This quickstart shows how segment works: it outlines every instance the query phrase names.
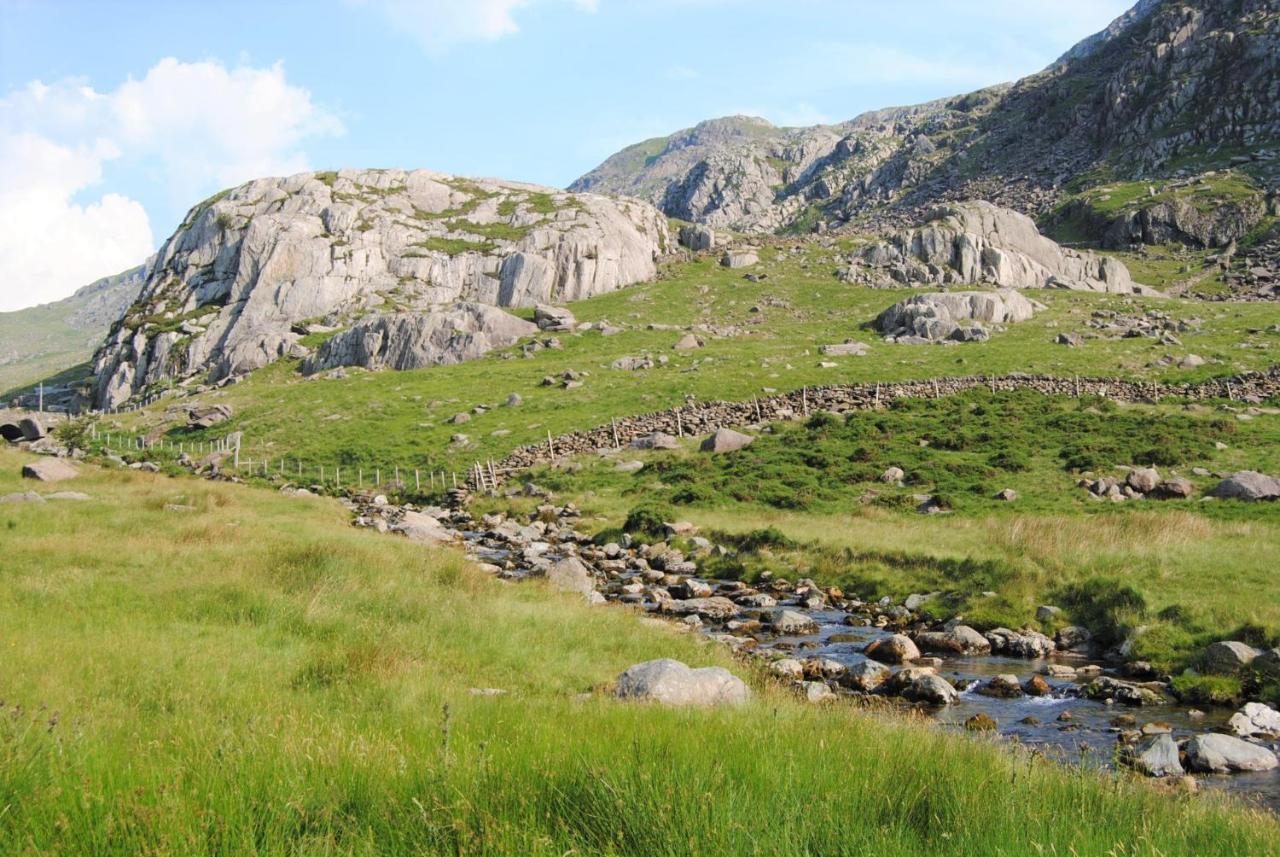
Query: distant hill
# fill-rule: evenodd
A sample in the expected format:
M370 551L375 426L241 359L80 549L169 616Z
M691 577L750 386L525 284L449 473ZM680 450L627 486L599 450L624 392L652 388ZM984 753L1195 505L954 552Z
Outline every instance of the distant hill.
M806 231L947 200L983 198L1037 217L1051 211L1078 191L1113 181L1183 180L1228 167L1248 174L1263 195L1280 184L1280 11L1273 0L1144 0L1102 32L1085 40L1044 71L1014 83L913 107L876 111L837 125L781 130L758 118L736 117L715 120L625 149L573 183L569 189L639 196L674 217L747 232Z
M6 397L21 388L87 361L113 324L135 300L145 280L146 264L98 280L63 300L13 312L0 313L0 394Z

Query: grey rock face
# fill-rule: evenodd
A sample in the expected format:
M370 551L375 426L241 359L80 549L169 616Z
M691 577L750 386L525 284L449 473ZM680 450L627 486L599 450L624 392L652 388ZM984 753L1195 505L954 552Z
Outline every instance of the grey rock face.
M1124 264L1112 258L1064 248L1041 234L1029 216L985 202L977 201L938 207L923 226L900 232L885 241L870 245L852 258L844 276L847 280L871 285L914 284L990 284L1005 288L1028 289L1052 288L1115 293L1154 293L1149 289L1134 283Z
M1204 773L1222 773L1271 770L1280 765L1275 753L1268 749L1232 736L1214 733L1195 736L1185 746L1190 770Z
M1244 471L1233 475L1223 480L1209 492L1209 496L1221 499L1234 499L1248 501L1275 500L1280 498L1280 479L1253 471Z
M739 705L748 701L752 694L743 681L722 668L714 667L692 669L681 662L671 659L663 659L638 664L627 669L618 677L616 694L619 699L654 702L674 706L703 706Z
M457 178L429 171L346 171L257 180L225 192L194 208L161 250L137 301L113 329L95 359L95 404L112 407L151 384L207 371L215 382L300 353L298 325L320 319L334 328L392 301L409 312L460 301L509 307L573 301L652 278L668 238L665 218L643 202L570 194L531 185Z
M1004 288L996 292L950 292L915 295L885 310L875 321L875 326L889 337L902 341L969 341L987 336L985 324L1015 323L1032 318L1036 307L1018 292Z
M304 374L312 374L344 366L357 366L373 369L411 370L429 366L453 364L475 359L492 350L512 345L520 339L537 333L537 326L495 307L472 303L465 303L431 312L372 316L361 321L352 328L329 339L303 365Z

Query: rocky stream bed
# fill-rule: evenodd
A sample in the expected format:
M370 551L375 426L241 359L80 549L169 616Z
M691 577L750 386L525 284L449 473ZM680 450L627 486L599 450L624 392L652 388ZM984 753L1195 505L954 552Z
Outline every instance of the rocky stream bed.
M761 658L778 679L815 704L855 704L932 718L951 729L993 733L1060 761L1100 767L1127 766L1191 791L1203 787L1225 790L1280 813L1280 713L1254 702L1238 713L1226 708L1201 711L1175 701L1167 684L1140 664L1125 664L1096 649L1086 628L1063 627L1051 638L1032 629L998 629L982 634L956 620L939 625L926 623L918 613L925 597L913 595L902 604L860 601L807 580L770 579L756 583L699 578L695 556L725 550L689 531L677 534L693 556L661 544L615 543L600 546L577 529L575 507L543 505L525 522L494 513L477 520L465 509L466 490L453 491L450 509L390 505L385 497L366 495L347 501L357 524L430 544L459 544L480 567L507 581L543 578L558 589L578 593L591 603L629 604L648 622L664 622L728 646L744 658Z

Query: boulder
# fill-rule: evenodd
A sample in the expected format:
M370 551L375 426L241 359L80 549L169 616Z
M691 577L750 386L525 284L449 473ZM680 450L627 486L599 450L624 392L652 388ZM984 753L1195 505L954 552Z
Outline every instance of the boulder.
M1194 496L1195 492L1194 484L1186 478L1178 477L1163 481L1152 490L1147 496L1157 500L1181 500L1188 499Z
M701 445L701 450L718 454L739 451L754 442L754 437L723 427L704 440Z
M886 337L896 339L935 341L974 341L986 338L986 325L1014 323L1033 318L1036 305L1017 292L1007 289L994 292L947 292L916 295L892 306L880 314L874 324Z
M18 423L18 429L22 436L22 440L33 442L41 440L48 436L48 431L42 419L37 416L29 416L21 419Z
M1243 471L1235 474L1223 480L1209 492L1208 496L1220 499L1233 499L1247 501L1280 500L1280 479L1252 471Z
M1274 648L1263 652L1255 658L1251 665L1252 669L1268 680L1280 681L1280 648Z
M835 702L838 698L836 694L825 682L817 681L808 681L803 683L803 689L806 700L812 704L818 704Z
M1220 641L1212 644L1206 648L1203 657L1204 670L1212 674L1227 675L1236 674L1252 663L1261 652L1248 644L1236 641Z
M1280 766L1276 754L1267 748L1224 734L1213 733L1194 736L1185 746L1190 770L1202 773L1222 773L1272 770Z
M1129 471L1126 477L1126 484L1136 492L1145 495L1155 489L1161 480L1158 471L1153 468L1136 468Z
M785 658L770 663L769 667L772 672L779 677L798 680L802 679L804 675L804 668L802 663L798 660L791 658Z
M969 626L957 625L951 628L940 631L924 632L916 635L915 643L922 651L934 653L965 655L985 654L991 652L991 645L984 636Z
M916 660L921 656L920 650L912 640L904 635L896 634L873 641L865 651L865 655L869 658L883 663L900 664Z
M909 700L936 706L946 706L959 700L959 694L954 687L929 667L911 667L898 671L887 683L889 691Z
M703 347L703 343L699 338L692 334L686 334L677 341L673 347L676 350L685 351L698 349Z
M66 460L55 458L43 458L24 465L21 472L22 477L48 483L54 483L77 478L80 474L77 468Z
M996 675L979 687L977 692L981 695L998 698L1016 698L1024 695L1022 687L1016 675L1010 674Z
M326 340L313 355L303 362L303 374L310 375L346 366L356 366L368 369L412 370L438 365L452 365L476 359L495 349L510 346L522 338L536 334L538 327L498 308L477 303L461 303L447 308L425 312L406 312L372 315L361 320L349 329Z
M218 404L216 405L193 405L187 409L188 427L192 429L206 429L211 428L229 420L233 414L233 410L229 405Z
M1155 705L1163 701L1160 695L1151 689L1132 682L1128 682L1101 675L1084 688L1083 694L1091 699L1110 699L1128 705L1136 706Z
M1127 765L1148 776L1153 777L1181 776L1185 773L1180 758L1178 746L1170 734L1165 733L1146 737L1133 746L1125 748L1121 754L1121 758Z
M1082 626L1068 626L1057 630L1054 639L1057 650L1077 653L1087 653L1092 648L1092 633Z
M886 666L873 660L866 659L846 668L845 672L840 677L840 682L846 686L867 693L874 692L890 678L892 671Z
M543 304L539 304L535 307L534 316L534 323L539 330L555 332L572 332L577 324L574 314L566 308Z
M733 269L738 269L753 266L759 263L759 258L756 252L748 250L736 251L730 250L725 253L721 260L721 265L726 268Z
M411 541L430 545L447 543L455 540L456 534L449 530L434 517L421 512L411 511L406 511L402 520L391 529L403 534Z
M546 572L547 581L558 591L580 594L589 601L595 602L603 599L596 590L594 578L589 568L577 557L567 557L551 565Z
M821 346L820 353L825 356L839 357L850 356L866 356L870 350L870 345L860 342L845 342L847 343L834 344Z
M698 224L691 224L681 227L678 233L678 240L681 245L695 252L703 252L713 250L716 245L716 232L709 227Z
M672 450L679 448L679 441L675 436L661 432L655 433L631 440L631 445L635 449Z
M905 473L900 467L890 467L883 472L879 477L880 481L886 484L895 485L901 487L905 479Z
M1235 735L1243 738L1258 737L1273 739L1280 738L1280 712L1262 703L1250 702L1228 720L1228 727Z
M662 659L637 664L624 671L617 680L616 697L625 700L656 702L672 706L704 706L739 705L748 701L752 694L744 682L725 669L717 667L693 669L678 660Z
M674 615L694 615L714 621L722 621L733 618L739 613L739 608L730 599L720 596L671 601L662 604L662 611Z
M971 732L994 732L998 730L998 724L995 719L984 713L978 713L968 718L964 723L964 730Z
M1045 635L1033 630L1014 631L1004 628L996 628L984 635L991 647L992 653L1027 658L1042 658L1057 650L1054 641Z
M774 633L783 636L800 636L809 635L817 632L818 626L814 620L806 614L794 610L784 609L779 609L772 614L770 620Z

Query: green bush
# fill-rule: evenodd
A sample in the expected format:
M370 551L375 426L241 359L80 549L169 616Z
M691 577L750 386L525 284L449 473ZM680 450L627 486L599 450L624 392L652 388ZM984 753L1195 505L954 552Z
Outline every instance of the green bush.
M674 516L668 508L649 505L641 505L632 509L625 520L622 529L627 534L643 536L654 539L662 539L666 535L665 522L672 520Z
M1076 622L1088 628L1102 644L1108 645L1120 642L1136 620L1145 615L1147 608L1145 598L1133 587L1111 578L1094 577L1078 584L1074 584L1061 588L1055 594L1056 598L1070 613Z

